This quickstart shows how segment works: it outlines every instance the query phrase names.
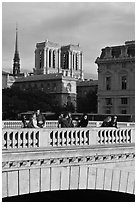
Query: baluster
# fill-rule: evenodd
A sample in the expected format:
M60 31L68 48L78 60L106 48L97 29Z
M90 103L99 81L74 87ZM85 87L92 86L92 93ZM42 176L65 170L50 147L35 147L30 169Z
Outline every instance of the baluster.
M109 135L109 144L112 144L113 142L113 137L112 136L113 130L110 130Z
M70 131L66 131L66 142L68 147L70 144L70 142L71 138L70 140L71 136L70 134L72 133Z
M37 136L38 136L36 131L32 131L33 139L33 147L37 147L38 141Z
M101 130L99 130L98 133L98 139L97 143L100 144L101 142Z
M83 131L81 129L80 132L80 145L83 145L83 133L82 135Z
M15 134L17 133L13 132L12 137L12 148L16 148L16 147L15 144L16 146L15 138Z
M57 146L61 146L62 141L60 133L60 131L57 131L57 137L56 135L57 139Z
M23 148L27 148L27 144L28 140L29 130L28 132L24 132L23 137Z
M57 141L56 137L56 133L57 132L53 131L53 146L56 146Z
M85 141L84 139L85 143L83 144L88 145L89 145L89 131L90 130L86 131L85 136Z
M21 132L19 130L17 133L17 148L20 148L21 146L21 137L20 139Z
M131 129L128 129L127 136L127 143L131 143Z
M125 129L124 132L124 138L123 136L124 143L127 143L127 129Z
M86 145L86 130L84 130L83 133L83 145Z
M4 132L2 146L3 144L3 149L7 149L7 139L8 135L7 132Z
M12 146L12 132L8 132L7 143L7 147L9 150Z
M23 133L22 136L22 143L23 141L22 145L24 145L21 147L25 148L25 135L28 133L25 131L21 132Z
M76 138L76 145L77 145L81 144L79 143L80 139L79 136L80 138L80 131L77 131Z
M73 132L74 131L70 130L68 136L69 140L69 144L67 145L71 146L73 142Z
M62 142L61 145L63 146L67 146L65 144L66 140L65 135L66 132L62 131L60 131L60 137L62 138Z
M105 130L102 130L101 133L101 144L104 144L104 138Z
M120 131L122 130L116 130L116 143L120 143L120 137L119 134L120 136Z
M71 131L71 145L74 146L75 144L75 133L72 129Z
M76 145L76 136L77 132L75 131L73 131L73 145Z

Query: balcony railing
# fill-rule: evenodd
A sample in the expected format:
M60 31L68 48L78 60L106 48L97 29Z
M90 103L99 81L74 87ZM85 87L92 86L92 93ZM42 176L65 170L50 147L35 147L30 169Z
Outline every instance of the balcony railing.
M112 128L61 128L47 129L49 128L33 129L34 128L29 129L29 128L8 129L4 128L2 132L2 148L5 149L14 149L29 148L50 147L56 147L77 146L102 145L111 144L123 144L134 143L135 141L135 129L133 128L118 128L120 129Z

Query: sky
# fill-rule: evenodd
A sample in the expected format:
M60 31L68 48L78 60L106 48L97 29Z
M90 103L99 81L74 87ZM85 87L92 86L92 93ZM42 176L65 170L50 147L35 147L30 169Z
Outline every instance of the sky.
M50 41L58 43L61 45L74 44L79 44L83 52L83 69L85 74L85 78L97 79L97 66L95 63L96 58L100 56L102 47L110 46L121 45L130 40L135 40L135 2L85 2L35 2L3 2L2 5L2 69L6 71L12 72L14 52L15 50L15 40L16 22L18 25L18 46L20 58L21 72L25 71L32 72L35 65L35 56L34 54L36 43L43 42L47 39Z

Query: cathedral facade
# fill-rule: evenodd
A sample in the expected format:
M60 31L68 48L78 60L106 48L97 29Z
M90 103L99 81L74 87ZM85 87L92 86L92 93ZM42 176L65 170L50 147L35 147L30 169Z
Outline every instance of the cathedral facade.
M72 44L65 46L61 46L58 44L47 40L44 42L38 43L36 44L35 55L35 63L34 74L37 75L41 74L58 73L63 73L63 75L77 79L83 79L82 59L82 51L79 45L72 45Z

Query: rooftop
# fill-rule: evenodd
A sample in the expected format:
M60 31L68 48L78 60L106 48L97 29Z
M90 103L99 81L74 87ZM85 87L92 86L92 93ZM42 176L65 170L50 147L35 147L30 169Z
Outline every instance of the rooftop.
M70 77L64 77L62 74L62 73L57 74L56 72L55 74L51 74L39 75L34 75L23 77L16 78L16 82L20 82L31 81L36 81L51 80L62 80L60 79L74 80L74 81L76 80Z

